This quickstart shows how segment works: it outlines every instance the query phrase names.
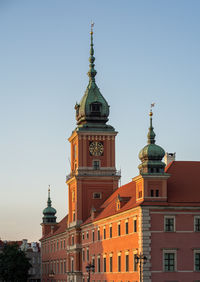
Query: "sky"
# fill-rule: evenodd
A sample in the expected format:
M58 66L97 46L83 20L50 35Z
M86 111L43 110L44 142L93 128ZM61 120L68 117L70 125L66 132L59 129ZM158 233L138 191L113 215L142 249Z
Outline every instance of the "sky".
M96 81L101 92L110 105L110 113L109 122L118 132L116 143L116 166L122 173L121 183L125 184L138 174L138 153L146 144L149 121L150 103L155 102L153 124L156 135L156 142L168 152L176 152L176 160L200 161L199 143L200 137L199 123L200 89L199 81L200 73L200 39L199 35L200 25L200 0L170 0L166 1L154 0L100 0L76 0L72 1L66 0L0 0L0 145L0 239L5 240L19 240L26 238L30 241L38 241L41 236L42 211L46 206L48 185L51 185L52 206L56 208L58 222L68 212L66 176L70 171L69 165L70 149L68 138L76 126L74 105L81 100L88 83L87 71L89 67L90 22L95 21L94 29L95 67L97 71Z

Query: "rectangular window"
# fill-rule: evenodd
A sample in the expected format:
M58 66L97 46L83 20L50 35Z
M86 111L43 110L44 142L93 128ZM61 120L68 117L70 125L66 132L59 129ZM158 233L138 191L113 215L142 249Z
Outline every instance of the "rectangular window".
M112 238L112 227L111 225L109 231L110 229L110 238Z
M93 195L93 199L101 199L102 198L102 194L99 192L94 192Z
M64 273L66 273L66 261L64 261Z
M138 271L138 267L137 258L137 254L134 254L134 260L133 271L136 272Z
M84 233L82 233L82 240L84 240Z
M175 231L174 224L174 218L172 217L165 217L165 231L168 232L174 232Z
M98 240L100 240L100 230L98 230L97 233Z
M82 253L82 260L85 261L85 250L83 248Z
M97 260L97 270L99 273L101 269L100 268L100 257L98 257Z
M72 257L71 262L71 272L74 272L74 259Z
M142 191L139 191L139 198L142 198Z
M109 262L110 268L110 272L114 271L113 270L113 259L111 255L110 260L110 264Z
M89 232L86 233L86 238L89 239Z
M136 232L137 232L137 221L138 220L134 219L133 224L133 231Z
M195 255L195 271L200 271L200 252L196 252Z
M151 194L151 197L154 197L154 190L152 189L150 190Z
M74 236L72 236L71 239L71 244L73 247L74 243Z
M63 262L61 260L61 273L63 273Z
M200 217L195 217L195 232L200 232Z
M87 249L87 261L89 261L89 249Z
M127 235L129 231L128 228L128 220L125 224L125 232Z
M92 265L96 266L95 265L95 258L93 256L92 261Z
M118 256L118 272L121 272L121 256Z
M104 257L103 260L103 271L106 272L106 257Z
M75 221L75 211L73 211L73 221Z
M164 253L164 270L167 272L171 272L175 271L175 253L171 253L172 252L168 253Z
M94 170L96 170L100 169L100 161L93 161L93 166Z
M118 236L121 236L121 226L122 225L118 224Z
M156 197L159 197L159 191L160 190L156 189Z
M95 238L94 230L92 232L92 237L93 243Z
M129 270L129 256L128 253L125 257L125 269L127 273Z
M106 239L106 228L103 229L104 239Z

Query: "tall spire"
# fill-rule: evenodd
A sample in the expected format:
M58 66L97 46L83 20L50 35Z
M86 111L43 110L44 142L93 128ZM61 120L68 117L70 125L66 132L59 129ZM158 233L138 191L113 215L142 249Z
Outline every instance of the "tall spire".
M153 114L152 109L151 107L149 115L150 117L150 125L147 137L148 137L147 143L150 144L155 144L155 138L156 134L155 134L153 129L154 129L152 125L152 118Z
M147 141L147 145L140 151L139 156L141 163L138 167L140 172L140 174L162 174L164 173L165 163L161 162L165 154L165 151L159 146L155 144L155 138L156 134L154 132L152 122L152 115L153 117L152 107L155 105L153 104L152 103L151 108L149 115L150 117L150 125L147 137L148 137Z
M94 65L95 57L93 56L94 54L94 50L93 45L94 47L93 40L93 30L94 24L92 21L91 25L91 29L90 33L91 37L90 49L90 53L89 62L90 62L88 74L90 81L95 81L95 77L97 73L98 72L94 69L95 63Z
M51 205L52 202L50 196L50 184L48 190L48 195L47 206L43 211L43 223L56 223L56 218L55 213L56 215L56 209L54 209Z
M100 131L104 130L109 131L114 131L114 128L111 126L106 124L108 120L109 112L109 106L106 100L101 93L95 81L95 77L97 73L94 67L95 67L94 60L95 62L93 43L93 31L94 23L91 23L90 37L91 37L90 47L89 68L88 74L89 78L89 82L84 95L81 100L79 104L77 102L75 106L76 114L77 126L76 130L88 131L93 130Z
M50 184L48 190L48 195L47 206L50 207L51 207L51 204L52 202L50 198Z

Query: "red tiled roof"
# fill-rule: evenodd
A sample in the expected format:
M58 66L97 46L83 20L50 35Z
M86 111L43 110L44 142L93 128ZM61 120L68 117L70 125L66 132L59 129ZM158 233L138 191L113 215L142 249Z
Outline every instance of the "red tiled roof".
M39 240L41 240L57 235L62 233L66 231L67 227L68 215L66 215L56 226L56 228L54 232L53 233L49 232L46 236L44 236Z
M166 172L170 174L171 175L169 179L168 180L168 202L175 203L199 203L200 205L200 182L199 178L200 174L200 162L190 161L174 161L168 166Z
M82 225L88 224L95 221L117 214L135 207L139 205L172 206L186 206L190 205L194 206L200 206L200 182L198 177L200 174L200 162L184 161L174 161L167 166L165 171L170 175L167 183L168 195L168 202L145 202L136 203L136 185L134 181L122 186L115 191L102 205L100 210L98 214L93 221L91 217L86 220ZM118 194L127 201L118 212L116 209L116 200Z
M102 211L97 215L94 221L102 219L112 215L120 213L129 209L137 205L135 199L136 201L136 194L135 196L136 191L135 186L135 182L132 181L127 184L120 187L103 203L101 207ZM121 198L125 198L127 202L122 206L120 210L117 211L116 208L116 201L118 194L119 194ZM83 224L84 225L89 223L93 221L92 220L90 216Z

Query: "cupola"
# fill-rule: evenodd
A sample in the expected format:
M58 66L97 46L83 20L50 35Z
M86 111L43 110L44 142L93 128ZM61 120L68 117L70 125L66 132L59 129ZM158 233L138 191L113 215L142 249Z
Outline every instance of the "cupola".
M80 104L76 103L75 107L77 124L78 125L77 130L85 130L93 128L97 130L102 130L102 128L105 130L114 130L114 128L105 124L108 120L109 112L109 106L106 100L101 93L95 81L95 77L97 73L94 67L95 67L94 60L95 62L93 43L93 29L94 23L91 24L91 29L90 33L91 39L90 47L89 68L88 74L89 78L89 82L85 93L80 102Z
M147 137L148 137L147 144L140 152L139 155L139 159L141 160L141 164L138 167L141 175L142 174L164 174L165 164L162 160L165 154L165 152L163 148L155 144L155 138L156 134L154 132L152 124L152 119L153 113L151 109L149 114L150 118L150 125Z
M43 211L43 222L44 224L49 223L56 223L56 219L57 217L55 215L57 211L56 212L56 208L55 210L51 205L52 202L50 198L50 187L48 190L48 195L47 206Z

